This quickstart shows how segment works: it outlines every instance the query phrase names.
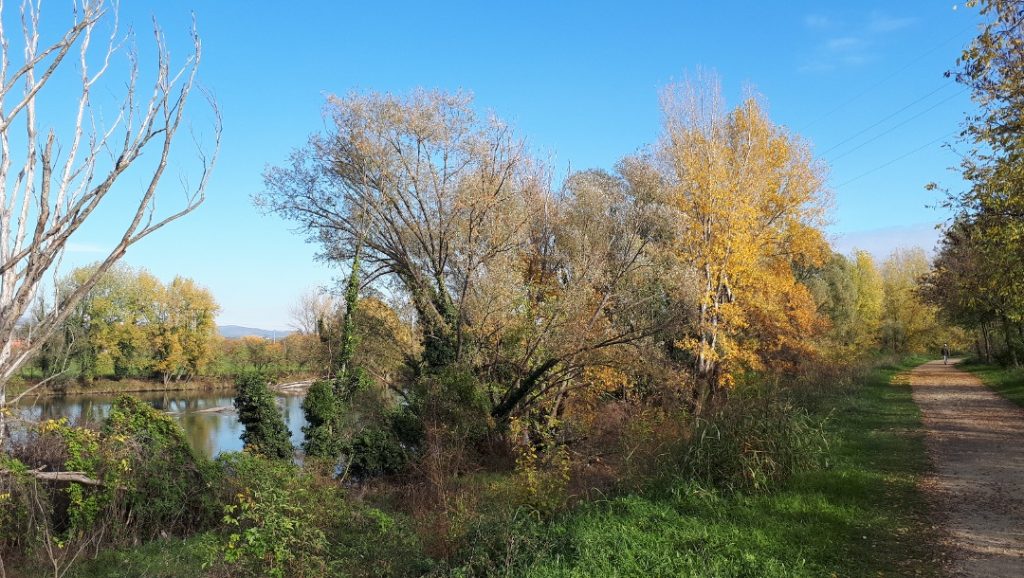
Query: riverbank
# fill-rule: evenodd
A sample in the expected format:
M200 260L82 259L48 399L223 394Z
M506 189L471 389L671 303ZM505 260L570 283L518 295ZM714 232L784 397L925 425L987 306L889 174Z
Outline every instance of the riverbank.
M768 577L815 576L942 575L942 555L920 483L930 467L923 443L920 414L912 399L905 371L922 360L916 360L875 370L858 384L814 393L806 401L816 419L825 419L831 445L826 466L802 472L772 492L731 492L681 479L662 490L629 492L581 503L549 519L522 509L510 519L500 505L477 512L480 517L468 523L488 539L472 540L448 564L429 557L422 544L412 539L395 550L388 537L411 528L409 519L381 504L375 514L381 521L379 534L358 533L360 548L337 554L359 576L415 576L431 570L438 576L473 574L481 566L502 571L509 576L660 575L764 576ZM160 540L133 548L105 551L71 573L78 578L135 576L196 577L208 572L203 561L216 558L217 532L212 531L185 539ZM487 487L500 487L509 480L501 475L486 475ZM506 545L500 527L512 527ZM317 500L337 496L325 488ZM352 516L352 510L339 509L337 516Z
M78 395L108 395L159 392L176 392L180 391L203 392L210 392L235 389L235 378L206 376L183 381L165 383L158 379L145 379L131 378L118 380L102 378L87 384L74 382L58 385L45 385L29 393L27 397L54 397ZM307 375L297 375L280 379L278 384L271 387L290 391L307 387L313 378ZM13 399L35 386L38 382L13 383L8 386L8 399Z

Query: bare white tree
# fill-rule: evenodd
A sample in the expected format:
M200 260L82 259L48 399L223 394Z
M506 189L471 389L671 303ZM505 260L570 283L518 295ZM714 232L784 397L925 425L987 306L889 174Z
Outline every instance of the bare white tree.
M123 256L130 245L197 208L205 200L205 189L219 149L221 129L219 108L208 94L204 94L213 114L213 135L205 147L193 133L200 169L199 179L186 188L181 205L169 212L156 212L157 188L168 166L174 140L185 123L185 106L194 88L201 54L201 41L192 22L193 52L178 66L172 66L162 32L154 21L156 52L151 86L141 79L139 57L117 27L117 5L98 0L75 1L71 24L54 43L41 43L40 0L24 0L20 7L22 48L14 50L0 17L0 447L4 438L8 381L68 317L74 307L109 268ZM49 276L58 268L71 236L93 215L122 175L148 150L147 165L131 174L142 179L118 241L102 259L92 276L35 321L33 338L14 347L17 327ZM119 56L127 56L128 68L123 96L114 118L104 125L100 108L92 104L94 90ZM55 103L75 103L71 119L50 117L40 103L44 95L57 95ZM133 194L123 184L118 186L118 196ZM67 132L58 137L57 128L65 126ZM66 80L73 80L75 88L70 92ZM0 0L0 14L7 12Z
M321 288L311 288L299 296L298 300L289 310L292 322L291 327L302 334L315 335L319 333L321 324L329 322L334 315L338 313L341 304L338 298Z

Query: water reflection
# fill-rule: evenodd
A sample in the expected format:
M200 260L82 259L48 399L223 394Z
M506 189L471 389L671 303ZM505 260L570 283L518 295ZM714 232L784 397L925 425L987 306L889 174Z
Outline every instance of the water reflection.
M144 392L132 394L157 409L168 413L181 425L192 446L198 451L211 458L224 451L238 451L242 449L241 435L242 427L235 414L230 389L220 392L191 392L183 391L161 392ZM33 420L55 419L65 417L72 423L98 422L107 416L116 394L104 395L79 395L60 397L41 397L31 401L24 399L18 411L22 418ZM278 405L292 436L293 443L297 448L303 440L301 428L305 425L304 415L301 409L302 395L277 396Z

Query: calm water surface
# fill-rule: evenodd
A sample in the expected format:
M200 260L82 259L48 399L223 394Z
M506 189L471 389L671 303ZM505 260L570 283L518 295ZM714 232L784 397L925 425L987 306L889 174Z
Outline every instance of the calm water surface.
M166 392L140 392L131 394L148 403L157 409L166 412L181 424L190 442L195 449L210 457L226 451L238 451L242 449L241 435L242 429L233 408L233 389L211 392L172 391ZM35 420L67 417L72 424L83 420L100 421L106 416L117 394L100 394L96 395L72 395L60 397L40 397L33 400L24 399L18 409L22 418ZM301 429L306 423L301 407L303 397L299 395L279 395L276 400L291 434L292 443L297 447L304 441ZM224 407L224 411L203 411Z

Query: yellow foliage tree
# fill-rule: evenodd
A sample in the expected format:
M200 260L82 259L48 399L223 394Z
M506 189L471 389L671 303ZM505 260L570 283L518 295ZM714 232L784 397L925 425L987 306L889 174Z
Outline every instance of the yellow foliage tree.
M814 160L807 145L771 122L755 98L748 98L738 107L726 113L717 80L705 81L671 86L663 92L664 131L658 153L669 192L669 199L679 218L675 252L684 267L696 273L698 301L694 331L679 344L692 353L697 375L705 386L702 395L712 394L732 383L735 369L741 366L760 367L777 352L799 346L801 332L816 326L813 300L794 279L793 264L818 264L829 252L820 230L825 202L822 165ZM756 339L756 344L744 343L745 338Z
M930 271L931 264L923 249L915 248L907 250L897 248L882 266L882 275L884 294L881 330L884 346L894 353L938 351L943 342L950 339L949 329L939 322L937 307L926 302L918 291L919 280Z
M856 328L854 341L859 350L864 351L877 347L878 341L878 334L882 319L884 292L883 280L872 256L868 252L861 250L854 253L854 284L856 292L855 311L856 315L855 320Z
M166 286L146 270L117 266L103 274L96 285L88 291L66 323L65 332L51 339L61 341L60 347L75 351L83 378L90 379L96 375L112 374L118 378L151 373L168 380L186 378L201 373L210 360L215 332L215 317L219 307L210 292L190 279L177 277ZM73 292L92 276L96 266L78 268L61 282L61 295Z
M161 292L161 298L156 304L158 322L155 326L157 350L154 361L154 370L166 381L175 380L200 374L212 356L211 337L215 331L215 316L219 309L210 292L190 279L178 276Z

